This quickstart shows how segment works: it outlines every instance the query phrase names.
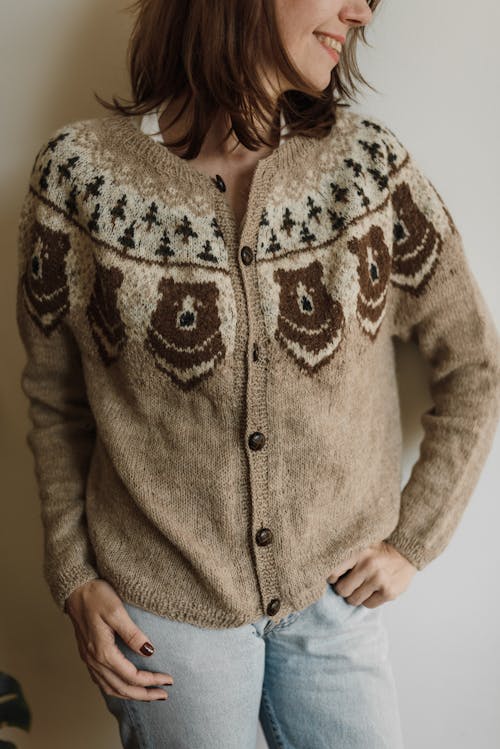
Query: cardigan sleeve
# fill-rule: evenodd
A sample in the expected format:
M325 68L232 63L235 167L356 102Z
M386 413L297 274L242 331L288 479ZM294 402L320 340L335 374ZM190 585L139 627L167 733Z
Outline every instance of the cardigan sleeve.
M43 572L53 598L59 608L65 612L65 600L76 587L99 576L87 531L85 515L85 489L88 467L95 439L95 423L88 403L78 346L67 322L69 303L68 275L65 262L71 234L61 231L62 221L53 209L30 188L23 201L18 228L18 262L16 320L27 359L21 372L21 387L28 400L30 425L26 439L34 457L34 464L39 496L44 539Z
M385 540L394 546L420 570L441 553L449 542L473 493L493 442L500 413L500 339L490 312L469 264L462 237L448 209L433 184L416 163L412 155L407 152L402 167L396 170L390 182L393 225L393 249L389 308L392 335L402 340L415 342L429 366L430 374L429 386L433 404L421 417L423 433L418 456L408 481L402 490L398 524Z

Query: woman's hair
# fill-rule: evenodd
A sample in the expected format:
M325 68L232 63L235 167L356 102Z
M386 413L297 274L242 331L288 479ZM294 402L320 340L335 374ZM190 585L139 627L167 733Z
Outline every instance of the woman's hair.
M297 134L313 137L325 137L336 122L336 106L351 106L342 100L343 95L354 101L354 92L358 91L355 80L375 90L362 76L357 65L356 52L359 36L366 45L365 26L350 28L338 66L334 66L329 85L322 91L312 87L304 80L287 54L279 35L274 0L135 0L125 10L137 13L127 49L127 62L133 95L132 103L121 105L114 95L112 105L94 92L95 97L104 108L129 116L142 115L159 106L171 97L185 99L179 117L193 100L193 117L190 128L183 138L168 144L176 149L185 149L182 158L193 159L198 155L211 122L220 108L228 114L236 137L247 149L256 150L264 145L274 146L259 135L258 129L263 122L271 131L271 139L277 144L280 130L279 109L283 112L290 136ZM278 72L294 88L280 95L277 104L267 92L260 72L269 68ZM368 0L368 4L373 13L381 0Z

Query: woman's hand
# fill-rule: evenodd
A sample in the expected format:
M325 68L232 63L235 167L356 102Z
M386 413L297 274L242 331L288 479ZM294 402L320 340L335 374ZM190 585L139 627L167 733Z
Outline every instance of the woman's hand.
M410 582L417 570L415 566L394 547L386 541L381 541L366 548L344 562L338 568L334 569L327 579L328 583L335 583L334 588L349 604L356 605L362 604L369 608L373 608L387 601L395 599L409 586ZM342 575L346 576L337 582Z
M109 583L101 579L94 579L75 589L66 600L65 609L72 621L77 639L80 656L87 666L92 680L99 685L106 694L127 699L150 701L168 698L167 693L161 689L147 688L174 683L170 674L138 670L123 654L115 642L115 631L119 635L129 648L143 655L153 654L140 650L148 641L147 635L141 631L130 617L120 598Z

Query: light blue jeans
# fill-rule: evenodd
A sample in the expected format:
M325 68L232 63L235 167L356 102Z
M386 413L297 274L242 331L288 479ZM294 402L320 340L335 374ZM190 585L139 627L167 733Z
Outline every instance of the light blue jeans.
M267 615L247 625L222 629L204 628L159 616L124 602L130 617L149 636L155 647L155 653L148 658L134 652L116 635L117 647L140 669L171 673L175 684L165 687L170 697L165 701L130 700L108 695L100 688L108 708L117 719L123 748L129 749L255 749L259 720L270 749L403 749L403 743L396 686L388 655L388 636L382 617L383 604L373 609L350 604L326 581L326 589L321 598L302 610L293 612L274 624Z

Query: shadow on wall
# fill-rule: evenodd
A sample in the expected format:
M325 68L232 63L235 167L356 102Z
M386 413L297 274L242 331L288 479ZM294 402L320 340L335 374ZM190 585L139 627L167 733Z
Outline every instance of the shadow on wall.
M404 343L397 339L394 339L397 376L404 450L403 455L402 478L402 488L408 480L412 467L419 455L419 447L423 434L421 419L422 413L432 405L432 400L428 384L431 370L429 365L420 353L416 344L412 342Z

